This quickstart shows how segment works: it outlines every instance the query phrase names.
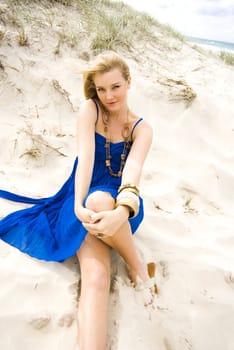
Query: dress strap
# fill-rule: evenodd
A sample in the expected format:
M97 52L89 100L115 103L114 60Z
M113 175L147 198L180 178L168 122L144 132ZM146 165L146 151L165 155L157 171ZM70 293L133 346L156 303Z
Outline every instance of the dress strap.
M134 131L136 127L143 119L144 118L139 118L135 123L133 126L131 133L130 137L131 135L131 140L132 138L132 136Z
M94 103L96 107L96 123L97 123L99 115L99 109L97 101L94 99L91 100L94 102Z

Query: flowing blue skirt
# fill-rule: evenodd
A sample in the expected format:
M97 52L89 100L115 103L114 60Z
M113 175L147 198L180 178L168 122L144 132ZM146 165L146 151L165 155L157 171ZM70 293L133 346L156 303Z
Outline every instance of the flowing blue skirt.
M18 195L4 190L0 190L0 198L4 198L13 201L25 203L34 205L25 209L15 211L0 220L0 238L7 243L17 248L21 251L35 258L50 261L62 261L74 255L81 245L87 233L81 222L76 216L74 212L74 182L76 169L78 161L76 158L71 174L57 193L53 196L46 198L41 198L37 199ZM140 209L138 215L134 218L129 220L133 234L135 233L142 220L144 215L142 198L140 196ZM117 187L110 184L102 185L104 184L90 186L90 193L96 190L108 191L115 199L117 195Z

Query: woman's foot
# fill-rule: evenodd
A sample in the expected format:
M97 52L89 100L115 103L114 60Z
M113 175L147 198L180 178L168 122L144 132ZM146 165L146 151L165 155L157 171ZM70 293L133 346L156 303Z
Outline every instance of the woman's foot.
M155 295L158 293L157 287L155 279L155 275L156 263L152 262L146 265L142 263L138 270L128 267L129 274L134 287L136 291L142 291L144 294L145 306L149 305L153 303Z
M156 281L155 275L156 271L156 264L153 262L151 262L147 264L147 268L148 274L153 285L151 286L154 288L153 292L155 293L153 294L158 294L158 291Z

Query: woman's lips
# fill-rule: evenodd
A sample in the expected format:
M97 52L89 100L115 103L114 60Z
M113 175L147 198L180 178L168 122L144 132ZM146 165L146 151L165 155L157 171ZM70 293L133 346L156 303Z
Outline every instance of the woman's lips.
M117 103L115 102L108 102L107 105L109 106L113 106Z

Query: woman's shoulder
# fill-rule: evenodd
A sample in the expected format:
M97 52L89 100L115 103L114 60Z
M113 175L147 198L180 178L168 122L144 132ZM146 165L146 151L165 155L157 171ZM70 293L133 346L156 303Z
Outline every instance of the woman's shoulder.
M133 118L132 124L132 128L133 130L137 128L141 129L144 128L148 129L152 129L152 127L150 123L142 117L137 115L134 115Z
M132 139L133 139L138 135L143 134L147 137L151 137L153 132L153 128L152 128L151 124L142 117L137 117L133 125L132 130Z
M97 102L95 100L91 99L87 99L83 101L82 100L81 106L80 104L79 110L91 110L95 111L96 109Z
M91 99L87 99L82 102L79 108L78 114L78 118L85 118L94 120L96 123L96 121L98 117L98 107L96 103Z

